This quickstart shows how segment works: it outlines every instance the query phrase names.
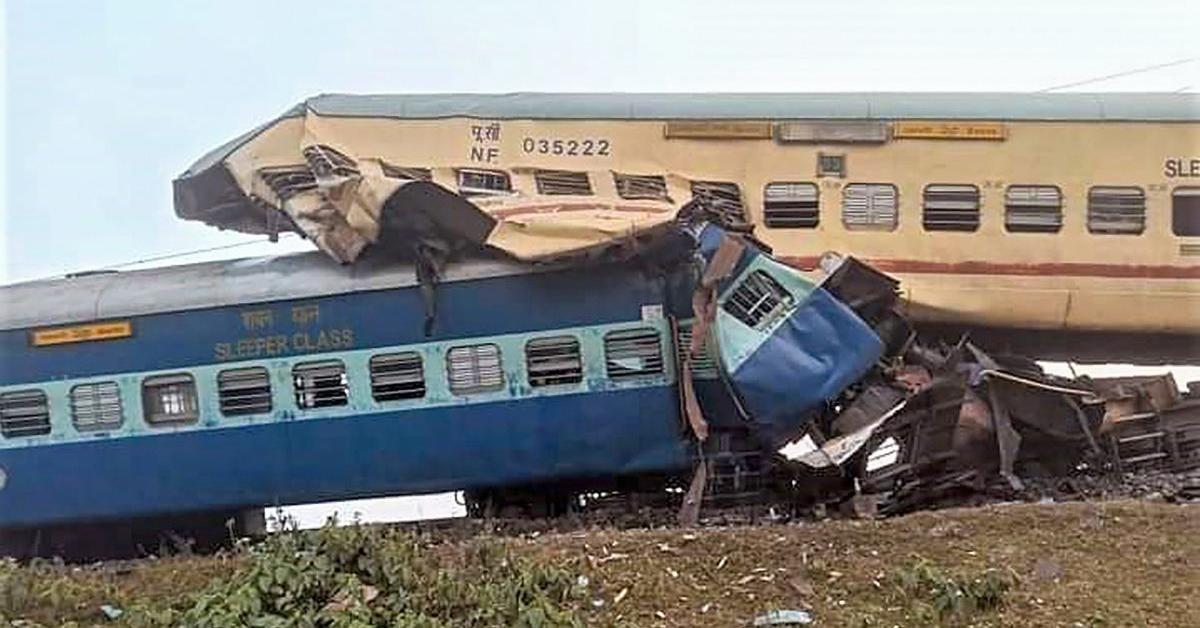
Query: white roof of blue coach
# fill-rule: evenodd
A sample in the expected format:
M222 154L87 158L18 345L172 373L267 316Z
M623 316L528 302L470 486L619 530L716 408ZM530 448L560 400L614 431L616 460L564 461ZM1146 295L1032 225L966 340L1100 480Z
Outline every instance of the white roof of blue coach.
M293 299L411 286L418 284L412 264L365 259L353 265L341 266L331 263L327 256L316 251L308 253L208 262L123 272L105 272L0 286L0 331L186 310ZM540 267L499 260L465 260L446 265L442 283L537 272Z

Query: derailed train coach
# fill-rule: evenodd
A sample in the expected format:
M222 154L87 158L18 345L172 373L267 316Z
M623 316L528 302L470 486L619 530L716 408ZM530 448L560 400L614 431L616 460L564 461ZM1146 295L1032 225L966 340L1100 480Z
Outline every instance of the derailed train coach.
M109 555L152 542L166 529L201 540L227 538L230 521L248 526L263 507L375 496L465 491L471 514L554 514L582 492L662 487L689 476L701 458L745 465L800 435L816 412L870 370L885 349L874 320L827 283L844 274L831 267L823 280L778 264L751 239L699 221L662 231L632 259L532 266L499 259L467 259L436 268L436 286L421 268L387 255L368 255L354 265L337 266L318 253L208 263L16 284L0 289L0 538L9 554Z

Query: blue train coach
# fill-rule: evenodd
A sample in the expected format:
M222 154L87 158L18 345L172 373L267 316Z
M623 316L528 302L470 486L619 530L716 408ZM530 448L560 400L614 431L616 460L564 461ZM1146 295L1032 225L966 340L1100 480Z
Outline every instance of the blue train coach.
M72 277L0 287L0 533L10 553L35 545L70 543L81 524L121 523L120 534L136 542L139 529L223 530L226 520L267 506L385 495L467 490L473 514L491 507L519 506L532 514L551 512L579 490L610 490L662 481L690 471L697 449L688 422L681 417L677 345L688 337L696 272L691 258L667 265L622 264L546 269L484 259L453 264L437 288L432 328L427 328L429 303L409 264L369 260L337 267L317 253ZM737 355L695 357L690 370L717 448L729 449L746 425L718 369L735 359L742 373L756 370L754 355L779 355L769 341L773 329L784 329L808 296L762 293L762 272L779 273L778 291L798 284L786 269L747 258L722 288L724 310L739 313ZM877 341L859 350L843 349L853 360L818 359L812 376L851 383L878 355ZM854 333L871 333L844 305L833 315L854 323ZM797 413L771 433L794 433L804 417ZM840 344L827 331L819 341L829 348Z

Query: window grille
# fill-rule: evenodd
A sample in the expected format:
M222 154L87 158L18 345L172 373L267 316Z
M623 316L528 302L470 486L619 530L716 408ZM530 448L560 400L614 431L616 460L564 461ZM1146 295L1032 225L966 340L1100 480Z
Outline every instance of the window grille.
M499 390L504 387L504 378L500 350L497 344L484 344L454 347L447 352L447 373L451 392L461 395Z
M1014 185L1008 187L1005 194L1005 221L1006 229L1011 232L1046 233L1057 233L1062 228L1062 199L1061 192L1056 186L1036 185Z
M621 198L633 200L637 199L670 200L666 182L664 177L659 175L637 175L614 173L614 179L616 190Z
M44 392L37 390L22 390L0 394L0 434L7 438L29 437L49 434L51 430L48 399Z
M360 174L357 165L352 159L333 148L325 145L312 145L303 149L302 153L311 171L317 178L338 177L354 177Z
M661 374L664 368L659 332L651 327L609 332L604 337L606 371L610 379L622 379Z
M898 220L897 207L898 203L896 186L889 184L848 184L843 190L843 224L847 229L868 230L895 230Z
M764 327L788 309L793 301L793 296L769 274L761 270L754 270L746 276L725 301L722 306L724 310L748 326L754 328Z
M692 374L697 377L716 377L718 373L716 363L712 351L712 342L706 342L699 355L691 356L690 363ZM690 349L694 326L692 322L685 323L681 322L677 325L676 341L678 349L681 355L687 353Z
M553 170L540 170L535 173L535 181L539 194L552 195L592 195L592 189L588 173L584 172L577 172Z
M269 373L264 367L251 367L220 371L217 377L219 406L223 415L230 416L269 413L272 409L272 394Z
M511 180L508 174L502 171L469 169L459 169L458 174L458 184L459 192L463 197L508 195L512 192Z
M819 190L815 184L803 182L774 182L766 185L764 189L764 220L767 228L816 228L819 223Z
M292 372L296 403L300 409L309 409L346 405L348 403L349 387L344 364L338 360L325 360L296 364Z
M98 382L78 385L71 388L69 396L72 419L75 428L80 431L93 431L117 429L123 424L124 418L122 401L118 384L114 382Z
M198 418L198 402L194 380L190 374L182 373L148 377L143 380L142 391L143 410L145 421L152 426L160 425L194 423Z
M1090 233L1107 234L1141 234L1145 228L1146 197L1142 188L1130 186L1095 186L1089 189L1087 216L1088 229Z
M949 184L933 184L925 187L923 194L923 226L926 231L957 231L972 232L978 230L980 223L980 191L975 185Z
M534 387L580 383L583 378L582 359L578 340L570 336L556 336L530 340L525 347L529 384Z
M1200 187L1179 187L1174 189L1172 196L1172 229L1175 236L1192 237L1200 236Z
M691 184L692 196L706 201L708 205L720 218L724 224L733 225L745 225L747 220L740 189L736 183L728 182L696 181Z
M386 177L413 181L432 181L432 172L430 168L412 167L402 167L383 162L381 165L382 172Z
M376 401L381 402L423 398L426 393L422 356L416 352L403 352L399 353L374 355L369 361L372 395Z

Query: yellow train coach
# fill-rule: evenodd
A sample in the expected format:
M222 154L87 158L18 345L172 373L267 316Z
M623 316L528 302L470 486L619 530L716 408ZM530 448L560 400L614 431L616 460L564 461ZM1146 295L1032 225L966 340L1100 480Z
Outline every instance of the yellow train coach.
M360 158L376 158L392 176L428 179L473 198L501 195L590 196L668 200L676 206L702 194L734 220L752 224L756 235L792 264L811 268L826 250L852 254L901 279L910 312L917 320L947 328L981 328L1024 350L1080 358L1195 361L1200 319L1200 98L1193 94L569 94L318 96L234 143L283 141L288 123L336 139ZM195 204L176 205L182 216L214 221Z

